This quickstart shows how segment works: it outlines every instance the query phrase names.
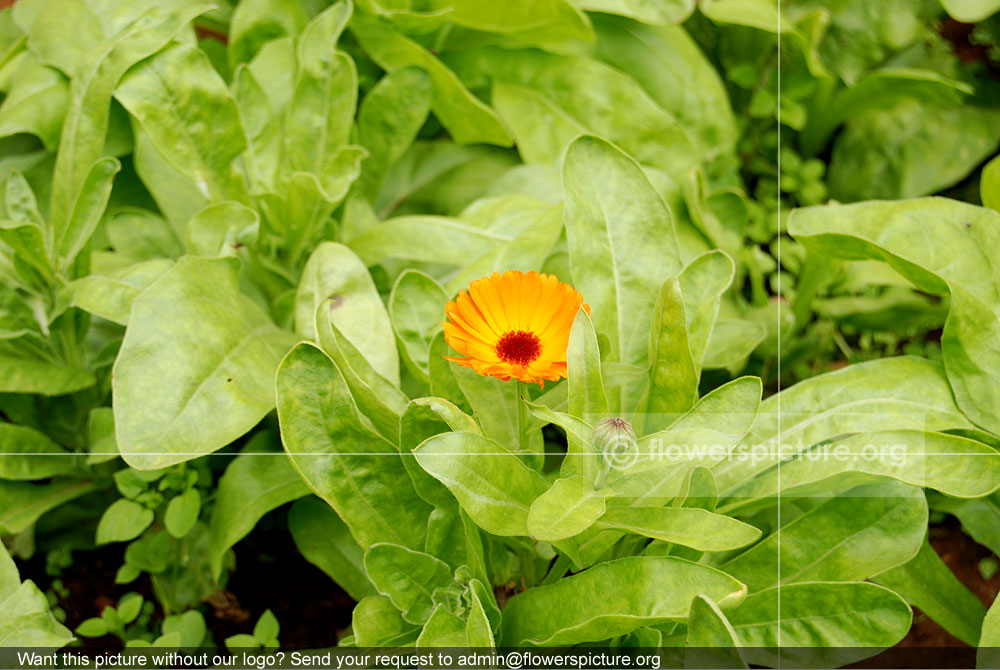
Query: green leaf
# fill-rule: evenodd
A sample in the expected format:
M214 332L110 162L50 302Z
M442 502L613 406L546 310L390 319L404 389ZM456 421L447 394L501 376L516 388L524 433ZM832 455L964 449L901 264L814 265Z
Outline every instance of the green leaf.
M775 587L752 594L728 616L745 648L744 657L752 664L775 666L800 664L809 659L808 664L836 667L862 660L896 644L905 636L910 627L912 616L909 606L895 593L878 585L862 582L839 583L800 583Z
M60 269L64 270L70 266L88 242L99 224L110 196L113 178L122 167L116 158L101 158L90 167L82 184L80 192L71 209L65 226L56 234L54 243L61 260Z
M861 363L805 380L763 401L757 422L745 441L746 445L775 446L780 433L781 443L800 450L841 435L865 431L904 429L935 431L971 426L957 407L943 369L939 364L915 357L898 357ZM756 458L730 458L712 468L722 496L776 464L775 454L769 452ZM783 458L794 454L786 449Z
M510 599L504 608L501 646L518 646L523 644L568 645L601 640L626 634L642 626L686 620L691 600L697 595L705 595L726 608L741 602L747 589L733 578L717 570L674 558L630 557L606 562L550 585L528 589Z
M309 490L280 447L275 436L269 433L258 433L241 453L228 466L218 482L210 526L210 544L209 555L213 576L217 579L221 576L225 552L251 531L259 519L274 509L309 494Z
M687 336L696 372L701 372L710 344L715 346L721 335L718 328L722 322L717 320L723 294L731 285L735 270L734 262L723 251L715 250L704 253L690 261L679 275L681 294L683 298ZM742 327L739 334L740 343L749 347L744 356L764 338L755 339L752 333L756 324L741 322Z
M730 517L697 508L683 507L612 507L597 522L598 526L637 534L659 540L687 546L700 551L725 551L743 547L757 540L762 535L759 529Z
M404 621L400 612L386 596L371 596L360 600L353 613L352 625L357 645L362 647L402 645L416 641L421 629Z
M409 66L417 66L429 73L433 86L432 111L458 144L485 143L509 147L511 142L504 128L491 109L472 94L452 71L422 46L394 30L385 24L356 15L352 18L350 29L368 55L383 69L390 72Z
M157 469L217 450L251 429L274 405L272 376L293 338L273 325L258 305L238 291L239 264L234 260L184 257L133 302L132 317L114 368L112 385L118 446L124 460L137 469Z
M283 442L293 464L313 491L331 505L351 530L353 536L364 549L377 542L390 542L417 549L422 548L430 508L416 493L395 446L379 436L363 423L343 376L332 361L315 346L303 342L290 351L279 367L276 384L278 415Z
M997 650L1000 646L1000 607L995 600L987 613L983 623L981 636L979 642L979 648L977 652L977 668L988 668L996 664L997 660L1000 660L1000 654Z
M192 46L176 44L165 49L130 70L117 86L114 96L129 112L146 133L152 145L180 174L194 182L200 192L210 200L247 201L246 187L233 162L246 149L246 141L235 102L223 82L202 51Z
M369 156L365 161L356 188L370 203L374 204L390 167L402 156L404 151L412 144L429 113L433 91L431 79L425 70L416 67L406 67L387 73L368 93L358 109L357 126L359 143L369 151Z
M465 265L470 259L480 257L510 240L510 236L466 224L456 219L437 216L401 216L384 221L347 242L366 266L370 266L391 257L412 261Z
M962 530L976 542L990 549L996 554L1000 549L1000 494L995 493L982 498L968 499L958 499L928 492L928 501L931 509L938 510L954 515L962 524Z
M736 647L741 646L738 635L723 612L712 600L700 595L693 599L689 616L687 637L685 641L687 649L685 667L712 667L745 668L749 667Z
M980 191L981 200L984 206L996 211L1000 211L1000 158L994 158L984 167L981 174Z
M109 633L109 629L108 624L101 618L95 618L85 619L75 630L76 633L84 637L101 637Z
M379 543L368 548L364 561L367 574L378 591L389 598L402 613L403 619L414 624L423 624L429 617L434 605L433 594L435 589L449 586L452 582L451 570L446 563L426 553L411 550L397 544Z
M517 0L500 6L487 0L471 0L455 5L446 0L432 0L427 6L428 10L452 9L447 16L450 23L479 31L511 34L521 41L541 40L546 41L558 41L575 38L589 41L593 38L589 23L585 15L566 0Z
M256 240L259 224L259 217L257 212L237 202L230 201L212 204L198 212L187 221L185 237L188 251L194 255L214 257L233 255L238 245L251 243Z
M318 342L317 311L321 305L327 306L320 313L327 313L330 321L337 329L364 357L377 373L395 385L399 385L399 360L390 318L367 269L348 247L334 242L322 242L311 255L303 272L296 296L295 316L297 333Z
M847 202L869 199L894 200L933 194L961 181L983 161L995 153L1000 139L1000 113L993 109L970 105L946 106L907 97L888 110L871 112L851 119L835 141L827 177L831 197Z
M996 0L942 0L942 5L951 17L963 23L977 23L988 18L1000 10L1000 1Z
M235 69L238 64L248 62L254 57L265 43L286 36L296 36L305 26L308 20L308 16L299 0L245 0L234 7L228 35L228 60L230 67Z
M196 610L190 610L183 613L166 617L163 621L162 628L164 635L176 634L180 636L179 646L187 648L202 647L207 630L203 615Z
M37 136L49 151L56 152L63 118L67 109L69 87L67 79L56 70L45 66L29 52L21 61L13 74L9 89L0 110L0 137L6 137L22 133L29 133Z
M916 556L906 563L873 577L873 581L892 590L900 595L909 603L941 625L947 631L969 645L974 647L980 644L980 634L987 611L979 600L952 572L929 543L924 539Z
M253 635L261 644L265 644L270 640L277 638L279 633L279 624L275 616L268 608L259 618L254 627L253 631Z
M923 491L914 487L893 482L882 483L857 488L817 504L788 522L761 542L720 566L735 577L746 583L752 592L775 586L814 581L861 581L907 562L917 553L926 532L927 509Z
M358 87L357 73L352 59L344 53L336 50L335 46L352 12L352 5L348 2L337 2L316 16L305 28L297 43L297 57L298 65L294 90L284 120L284 150L285 172L290 175L298 171L310 172L318 178L328 194L338 171L334 163L338 149L347 143L357 103Z
M143 602L143 597L137 593L128 593L119 600L117 608L119 616L124 624L131 623L139 615Z
M416 643L417 648L431 647L462 646L467 645L467 623L450 611L444 605L438 604L434 608L422 628Z
M567 397L569 414L591 422L596 422L599 417L594 415L602 415L608 413L608 403L602 375L600 351L593 323L589 314L582 307L576 315L571 331L566 355L568 384Z
M648 337L645 328L635 326L652 322L653 305L649 297L657 292L664 281L681 269L672 222L666 209L637 164L605 141L594 137L582 137L574 142L567 151L563 171L566 200L564 215L574 284L591 306L595 328L610 338L609 360L644 368L648 361ZM609 403L611 411L631 411L634 406L636 392L624 386Z
M38 360L29 360L0 353L0 392L9 393L35 393L48 396L54 396L70 393L91 387L96 383L96 379L91 371L83 369L54 364Z
M201 496L196 488L191 488L181 494L171 499L167 506L164 518L164 523L167 530L171 535L177 538L185 537L197 521L201 510Z
M63 474L71 474L79 470L80 462L79 457L61 447L45 435L29 427L3 422L0 426L0 478L10 480L31 480L44 479Z
M575 4L581 8L590 11L603 12L625 16L647 23L657 25L665 25L682 23L694 10L695 4L694 0L576 0Z
M659 415L667 415L667 422L672 422L673 416L691 408L697 400L699 376L688 339L684 303L680 280L675 278L663 283L654 309L649 347L650 365L649 379L650 383L645 411L654 416L646 416L647 429L656 424Z
M57 478L46 484L38 484L0 480L0 530L9 534L17 534L28 528L45 513L63 504L94 490L96 487L92 481L66 478Z
M289 511L288 520L289 530L297 548L304 558L319 568L356 600L377 594L364 569L364 552L351 535L350 530L328 504L317 498L311 496L295 502Z
M493 534L509 536L528 535L527 522L529 510L534 500L548 488L546 481L535 471L523 464L518 457L488 438L471 433L447 433L430 437L413 451L421 467L445 485L458 500L464 510L481 528Z
M1000 431L1000 394L990 382L1000 371L1000 353L995 335L1000 335L1000 296L991 259L1000 246L1000 213L943 198L931 198L904 202L878 202L810 208L794 212L789 219L789 230L794 237L811 249L840 258L883 260L924 292L951 296L951 305L942 336L942 352L945 368L958 405L973 421L995 433ZM963 263L955 263L954 258L963 258Z
M605 513L606 501L610 491L594 491L592 482L585 481L583 477L558 478L550 488L535 499L530 508L527 519L527 533L538 540L553 542L572 537L586 530Z
M96 544L103 544L113 542L123 542L135 539L147 528L151 525L154 519L154 512L133 501L125 499L119 499L110 505L104 512L99 522L96 533Z
M709 160L733 150L737 139L736 127L725 85L716 69L701 51L693 38L681 26L645 25L614 16L596 15L594 24L597 34L595 57L630 75L661 108L676 117L696 146L698 154ZM689 0L671 0L660 4L660 12L682 16L694 8ZM613 0L602 0L604 4L615 4ZM590 5L596 0L584 0Z
M441 324L448 297L443 288L431 277L419 271L409 269L401 273L394 284L388 300L388 312L399 346L399 350L412 372L421 379L427 380L429 373L429 352L431 343L435 335L441 331Z
M469 588L469 612L467 618L465 630L466 634L465 646L476 648L491 648L495 646L494 632L487 612L475 588Z
M169 270L175 263L169 259L157 259L134 264L123 268L105 273L93 273L76 280L67 286L66 290L72 304L96 316L124 325L128 323L132 305L139 294Z

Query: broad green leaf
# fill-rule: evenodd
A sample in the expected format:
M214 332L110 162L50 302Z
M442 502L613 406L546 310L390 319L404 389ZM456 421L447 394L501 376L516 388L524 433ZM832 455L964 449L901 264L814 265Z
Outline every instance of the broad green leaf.
M1000 1L996 0L942 0L942 5L951 17L963 23L977 23L988 18L1000 10Z
M367 574L378 591L389 598L402 613L404 620L416 624L422 624L427 620L434 606L433 593L435 589L452 585L452 572L447 564L428 554L412 550L396 544L378 543L369 547L365 554L364 564Z
M608 403L602 378L601 359L597 337L589 314L582 307L575 317L566 354L568 381L568 389L567 393L569 414L596 423L596 415L602 415L608 412Z
M81 464L80 456L64 449L42 433L32 428L11 423L3 422L0 426L0 479L13 480L33 480L44 479L63 474L70 474L78 471Z
M457 143L461 144L482 143L510 146L510 140L505 130L491 109L472 94L452 71L430 52L420 45L384 24L356 15L352 18L350 29L368 55L383 69L390 72L409 66L417 66L425 70L431 78L433 86L432 110Z
M31 526L45 513L65 503L92 491L96 488L93 481L65 478L55 478L51 482L43 484L0 480L0 530L9 534L18 534Z
M907 430L860 433L803 451L780 464L761 474L752 481L731 491L727 509L740 508L779 494L783 497L807 496L832 490L840 490L878 478L888 477L917 486L933 488L949 495L971 498L983 496L996 490L1000 484L1000 454L995 450L974 440L947 434Z
M397 386L377 372L372 364L340 331L330 318L325 318L329 308L321 304L318 309L317 321L320 347L331 357L343 376L359 410L382 436L394 444L398 438L400 417L407 407L408 399Z
M192 46L176 44L165 49L128 72L115 89L115 97L129 112L146 133L152 145L175 170L192 181L206 199L247 201L246 186L233 165L234 161L247 147L236 104L223 82L202 51Z
M436 216L405 216L386 220L364 232L347 243L366 265L370 266L388 258L396 258L413 261L464 265L471 259L480 257L511 240L509 236L468 225L456 219Z
M676 118L691 138L699 154L709 160L733 150L737 139L736 127L725 86L717 71L684 29L680 26L648 25L613 16L596 16L594 23L597 32L594 56L633 77L657 104ZM672 0L661 4L668 6L680 4L691 5L683 0Z
M459 647L467 645L466 622L439 603L434 608L422 628L416 643L417 648L430 647Z
M466 646L478 648L491 648L495 646L495 639L490 619L478 592L475 588L470 588L469 593L470 604L466 624Z
M808 122L802 133L802 145L806 155L814 154L825 145L833 131L843 122L855 118L863 118L867 112L892 108L901 99L914 98L926 103L956 104L967 94L973 92L971 87L959 81L953 80L932 71L911 68L887 67L872 72L850 87L839 91L827 105L819 106L809 114Z
M135 539L154 522L154 512L133 501L125 499L119 499L110 505L102 515L96 531L96 544L103 544L113 542L123 542Z
M0 109L0 137L6 137L20 133L29 133L37 136L49 151L56 152L63 118L67 109L69 87L67 79L58 71L44 65L29 53L22 60L13 74L12 80Z
M296 547L305 559L319 568L340 586L353 598L359 602L363 597L378 595L367 576L364 566L364 552L351 535L350 530L327 503L312 496L295 502L289 511L288 526Z
M681 270L673 226L668 212L637 164L605 141L594 137L582 137L570 145L562 168L566 200L564 215L574 284L591 306L595 328L610 338L610 360L643 368L648 362L648 331L639 325L651 323L654 309L650 296L655 295L665 280ZM611 411L631 411L634 405L635 391L623 386L609 403Z
M735 648L740 646L739 637L724 613L712 600L700 595L693 599L689 616L687 636L685 641L687 650L685 667L693 667L706 668L710 667L749 668L739 651Z
M619 530L685 546L701 551L725 551L743 547L757 540L762 535L759 529L730 517L693 507L631 507L611 507L597 522L597 527Z
M594 491L592 481L586 480L581 476L557 479L550 488L535 499L530 508L527 518L527 526L528 534L540 541L554 542L572 537L586 530L605 513L607 496L612 492L608 490Z
M873 581L894 591L965 643L974 647L980 643L980 634L987 611L979 600L953 573L928 542L924 539L916 556L906 563L873 577Z
M206 624L203 615L196 610L190 610L181 614L177 614L166 617L163 621L162 628L164 635L177 634L180 638L180 646L187 648L198 647L202 646L207 630Z
M56 234L54 242L56 250L60 257L60 269L64 270L70 266L90 239L99 224L110 195L114 177L120 170L120 164L116 158L101 158L91 166L84 179L79 194L74 203L64 227Z
M1000 247L1000 213L939 197L902 202L876 202L803 209L790 214L789 229L794 237L812 250L842 258L883 260L925 292L950 295L951 305L942 336L942 352L947 375L958 405L973 421L995 433L1000 431L1000 394L990 382L1000 371L1000 353L995 335L1000 334L1000 289L991 259Z
M722 496L777 463L775 449L780 434L781 443L794 449L785 449L784 458L833 437L856 432L899 429L936 431L971 426L957 407L943 369L939 364L915 357L898 357L856 364L800 382L763 402L755 426L745 440L747 447L765 451L754 458L746 451L718 464L713 469Z
M681 23L689 17L694 10L695 4L694 0L576 0L575 4L584 10L622 15L636 20L655 25L669 25Z
M783 32L790 29L787 19L784 27L782 23L780 7L770 0L704 0L699 5L700 11L708 18L717 23L746 26L773 33Z
M319 313L328 313L328 318L337 329L364 357L376 372L396 386L399 382L399 361L394 335L388 314L368 271L348 247L334 242L324 242L314 251L306 265L296 295L295 318L297 332L315 342L320 341L316 323L318 309L322 304L328 307Z
M388 312L401 354L412 372L421 379L427 380L429 373L429 349L434 336L440 331L445 307L448 297L443 288L431 277L417 270L407 270L400 274L392 288L388 302Z
M452 9L447 16L451 23L478 31L508 34L521 41L543 40L555 42L574 38L589 41L593 38L587 17L567 0L516 0L499 5L488 0L467 0L463 3L453 4L447 0L430 0L427 10Z
M212 204L198 212L187 221L185 239L188 252L194 255L214 257L234 255L239 245L247 245L256 241L259 225L259 216L257 212L237 202L229 201Z
M247 151L244 159L253 192L272 191L276 188L275 182L277 170L280 166L281 138L281 126L267 93L249 66L241 64L236 69L230 86L233 97L239 109L247 144ZM248 3L241 3L240 7L244 7Z
M1000 211L1000 158L994 158L984 167L981 174L980 191L981 200L984 206L996 211Z
M114 208L105 219L104 231L110 245L116 253L138 262L166 258L175 259L183 254L183 244L167 221L160 215L143 208L127 206Z
M189 221L209 206L211 198L195 180L185 175L168 161L153 144L148 135L134 119L132 124L135 141L134 153L132 157L135 171L155 202L160 211L180 238L185 238Z
M922 490L892 481L855 489L824 501L790 521L748 550L719 566L745 583L754 592L774 586L813 581L861 581L907 562L917 553L926 532L927 508Z
M523 464L517 456L490 439L470 432L439 434L428 439L413 451L420 466L445 485L458 500L464 510L481 528L496 535L515 536L528 534L527 523L529 510L534 500L548 488L546 481L535 471Z
M488 47L448 54L445 60L458 74L467 85L475 89L489 82L531 90L547 100L541 104L537 100L523 110L536 115L552 108L560 110L554 116L558 125L567 126L567 115L589 133L615 143L640 162L659 168L677 177L685 174L698 162L698 151L688 134L675 117L660 107L634 79L600 61L585 57L550 53L526 49L519 50ZM556 135L568 140L574 137L564 130ZM531 122L523 119L514 126Z
M364 424L342 374L334 363L318 348L303 342L290 351L279 367L276 384L278 413L283 443L294 465L312 490L332 506L350 529L357 542L364 548L378 542L389 542L417 549L422 548L430 508L416 493L395 446L379 436Z
M74 392L93 386L96 382L94 374L89 370L36 360L27 360L20 356L0 352L0 392L9 393L35 393L47 396L55 396Z
M412 400L400 419L399 430L399 444L404 464L412 479L416 489L422 498L440 510L457 510L454 498L442 483L438 481L419 465L411 452L427 439L433 436L451 431L482 434L474 420L448 401L442 398L430 397Z
M732 366L743 367L747 357L767 338L768 330L766 326L758 322L741 319L726 319L720 318L716 322L707 345L703 362L703 368L708 369L728 368Z
M228 61L231 68L251 60L265 43L286 36L296 36L305 26L308 20L308 16L300 0L244 0L234 6L228 34Z
M997 651L1000 646L1000 607L995 600L987 613L983 623L981 635L979 642L980 647L977 653L977 668L990 668L1000 660L1000 652Z
M400 612L386 596L369 596L361 600L355 608L352 617L352 625L357 645L363 647L386 646L397 646L415 642L421 629L404 621Z
M452 362L448 363L463 395L471 407L475 417L487 438L497 442L503 450L511 451L520 449L520 437L518 431L518 403L522 402L519 393L519 385L509 380L505 381L494 377L481 375L471 369ZM455 352L449 354L454 357Z
M93 273L76 280L67 286L66 290L72 304L92 314L123 325L127 325L133 303L140 293L158 279L173 266L174 262L170 259L163 258L139 263L105 273Z
M18 569L16 565L5 547L0 552L0 601L4 600L14 593L20 586L21 582Z
M567 146L578 136L586 133L587 129L543 94L528 88L498 82L493 84L491 100L494 107L513 135L519 154L527 165L556 165Z
M209 7L187 3L171 6L156 6L143 2L115 5L120 13L113 29L104 34L100 21L86 14L85 3L74 1L67 4L70 12L44 12L42 2L25 3L32 8L30 19L23 7L19 7L22 24L38 22L34 38L55 52L43 55L43 60L53 62L71 77L69 106L62 128L54 175L50 214L57 236L61 236L76 202L82 197L81 188L91 168L101 157L109 127L110 113L109 100L118 82L132 66L160 50L195 17L205 12ZM85 36L79 40L67 40L66 35ZM75 16L78 11L84 11L84 16ZM44 39L40 33L49 33Z
M688 339L684 301L679 279L674 278L665 282L660 290L654 309L649 347L650 365L649 377L650 383L645 408L650 415L646 417L647 430L658 422L656 415L682 413L691 408L697 400L699 376Z
M285 169L289 175L298 171L310 172L318 178L326 194L332 194L331 186L338 175L339 170L335 163L337 152L348 140L357 103L358 87L356 70L352 58L334 48L351 14L352 6L349 2L337 2L314 18L305 28L297 43L297 58L298 64L295 88L284 118L284 153Z
M602 563L582 572L549 585L529 589L511 598L504 607L501 646L540 645L570 645L601 640L626 634L642 626L685 620L688 616L691 600L698 595L708 596L723 607L731 607L744 599L746 587L731 577L717 570L675 558L629 557Z
M811 582L774 587L749 595L743 603L729 614L729 620L746 649L744 655L749 663L770 666L807 664L827 667L837 667L864 659L894 645L902 639L910 628L912 613L908 605L895 593L878 585L861 582L828 583Z
M930 195L960 182L983 161L995 153L1000 139L1000 114L994 109L970 105L948 106L924 102L920 99L906 98L889 109L871 112L851 119L835 141L827 177L831 197L847 202L870 199L895 200Z
M6 596L0 603L0 645L5 647L36 648L59 648L73 641L74 637L68 629L57 621L51 612L45 595L31 580L23 582L13 593Z
M701 371L709 344L718 339L719 334L716 327L721 324L717 319L719 313L722 295L731 284L735 270L734 262L723 251L715 250L700 255L689 262L679 275L681 294L683 298L688 342L690 348L696 371ZM740 340L752 342L751 349L758 343L744 327L740 332Z
M210 524L210 542L208 555L214 579L219 580L226 551L251 531L260 518L272 510L308 494L309 490L298 473L291 465L276 438L269 433L258 433L238 457L234 458L218 481Z
M291 344L291 336L273 325L259 306L237 289L239 265L234 259L204 259L184 257L133 302L132 317L115 365L112 383L118 446L125 461L138 469L157 469L217 450L248 431L274 406L272 379L280 358Z
M430 111L432 92L431 79L425 71L416 67L404 67L387 74L370 90L358 109L357 127L359 143L369 151L369 156L364 162L357 186L359 192L374 204L389 169L412 143Z
M175 538L181 538L188 534L197 521L201 510L201 496L197 489L193 487L171 499L167 506L164 517L164 524L168 532Z

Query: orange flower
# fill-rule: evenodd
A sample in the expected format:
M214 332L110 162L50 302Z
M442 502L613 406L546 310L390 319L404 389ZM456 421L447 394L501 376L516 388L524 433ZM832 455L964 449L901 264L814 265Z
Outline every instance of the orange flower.
M589 313L590 307L583 303L583 296L571 286L561 282L554 276L535 272L505 271L474 281L445 307L448 320L443 325L446 341L455 350L466 357L445 357L486 376L544 384L544 380L556 381L567 375L566 354L571 327L581 306Z

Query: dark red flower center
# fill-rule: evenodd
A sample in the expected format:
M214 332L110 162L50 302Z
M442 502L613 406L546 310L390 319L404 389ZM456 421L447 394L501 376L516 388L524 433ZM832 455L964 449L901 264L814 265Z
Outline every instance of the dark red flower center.
M519 330L505 333L496 345L496 353L501 360L507 363L526 366L538 358L541 352L541 344L537 335L527 331Z

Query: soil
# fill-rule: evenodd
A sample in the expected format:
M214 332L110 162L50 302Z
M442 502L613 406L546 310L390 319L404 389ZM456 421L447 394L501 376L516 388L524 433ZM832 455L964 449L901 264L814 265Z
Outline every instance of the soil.
M199 607L214 641L221 647L227 637L240 633L251 633L255 622L269 607L280 624L279 638L283 649L317 649L334 646L349 627L355 602L324 573L304 559L297 551L284 522L287 510L279 509L265 517L251 534L234 547L237 567L225 588L218 591ZM57 603L66 613L65 625L72 630L87 618L99 616L105 606L115 604L119 598L129 592L136 592L155 603L149 578L145 573L131 584L115 584L114 577L123 560L124 545L112 545L89 551L73 552L73 565L64 569L60 577L68 594ZM45 573L45 556L39 551L29 562L19 562L22 579L31 579L45 592L53 580ZM81 638L83 650L118 650L123 645L116 637L110 635L100 638ZM158 605L152 619L163 619L163 614Z

